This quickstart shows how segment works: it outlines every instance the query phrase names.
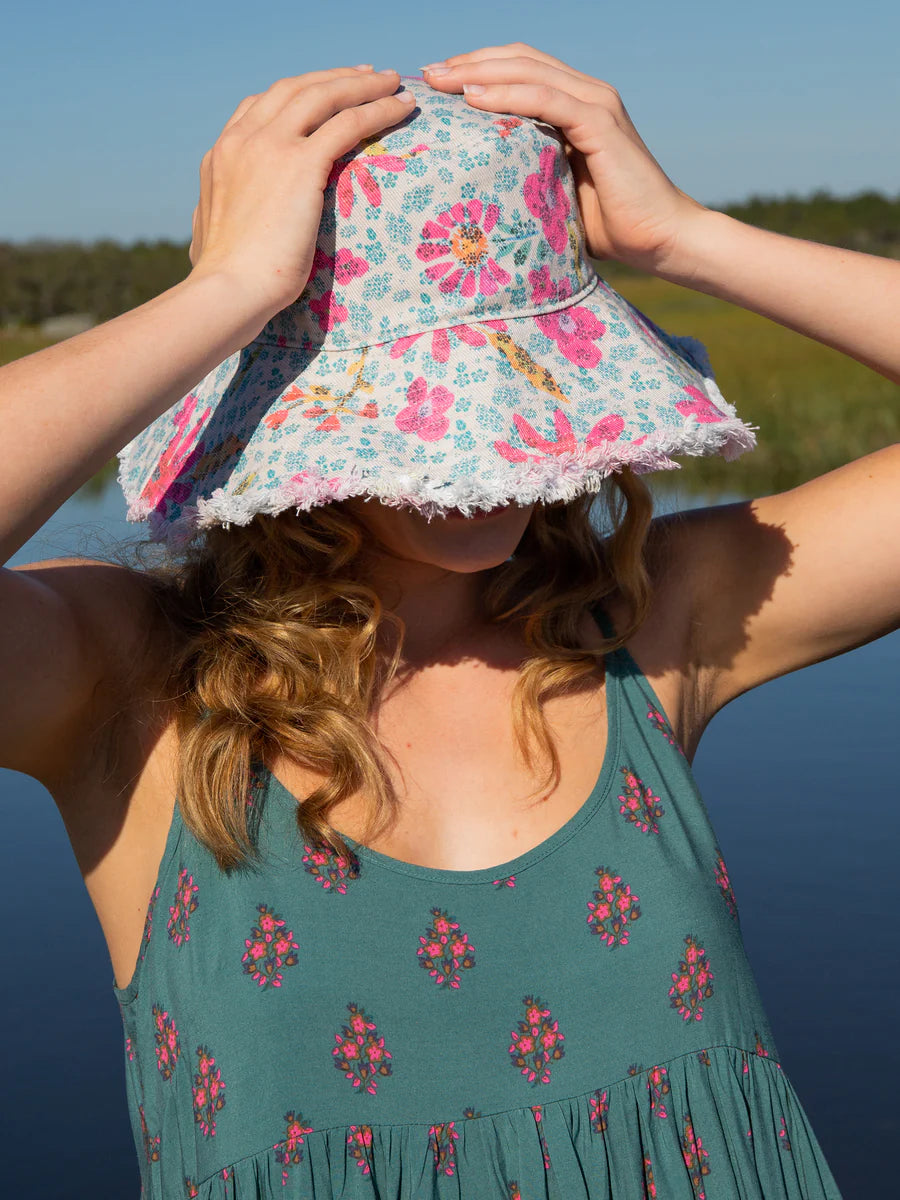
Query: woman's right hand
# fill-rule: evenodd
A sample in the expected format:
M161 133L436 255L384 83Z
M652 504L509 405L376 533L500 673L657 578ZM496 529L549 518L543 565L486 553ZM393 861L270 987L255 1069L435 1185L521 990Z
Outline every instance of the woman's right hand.
M365 139L402 121L411 109L413 97L408 91L395 94L400 80L397 71L374 72L369 68L342 67L279 80L261 94L247 97L238 106L211 150L202 158L200 198L194 213L190 254L192 278L224 273L257 298L270 317L297 299L311 274L326 185L335 161Z

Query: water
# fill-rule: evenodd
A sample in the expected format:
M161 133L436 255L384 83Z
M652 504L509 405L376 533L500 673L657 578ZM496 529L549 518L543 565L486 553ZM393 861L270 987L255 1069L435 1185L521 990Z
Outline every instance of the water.
M802 1100L847 1200L889 1194L897 1184L886 1150L900 1129L893 1088L900 1052L893 1026L900 975L894 914L900 910L900 875L895 868L900 816L895 754L900 632L880 641L757 688L722 710L705 733L693 767L719 836L738 900L745 939L786 1069ZM55 806L42 785L16 772L0 769L0 799L6 815L6 834L0 845L0 910L6 914L4 987L0 993L0 1028L5 1029L5 1083L0 1101L8 1193L36 1200L137 1200L140 1182L125 1100L121 1023L110 986L113 975L102 937ZM110 540L140 531L125 522L122 499L114 487L96 500L74 496L9 565L76 553L100 556ZM660 509L723 501L677 494L661 500Z

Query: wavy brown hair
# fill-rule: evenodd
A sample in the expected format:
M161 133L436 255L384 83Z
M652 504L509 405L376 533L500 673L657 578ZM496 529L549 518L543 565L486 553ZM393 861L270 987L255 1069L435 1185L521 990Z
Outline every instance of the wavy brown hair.
M361 551L372 536L339 502L309 510L257 516L246 526L210 527L176 554L167 550L162 561L141 570L171 633L171 659L165 667L178 736L177 795L184 822L227 871L259 856L246 805L255 764L267 763L275 751L324 778L297 806L297 825L304 839L352 857L343 837L328 824L328 813L342 800L360 793L370 806L365 841L382 832L397 815L398 801L372 721L382 691L397 672L405 628L402 618L385 608L362 574ZM485 573L482 616L486 624L517 626L532 654L521 665L512 698L515 738L529 768L536 764L535 747L548 766L539 790L554 790L560 779L560 759L542 707L544 700L570 688L596 668L605 654L628 642L646 618L652 596L644 552L654 504L646 484L627 467L606 479L599 495L537 505L512 558ZM582 646L578 633L584 611L616 591L628 602L631 621L595 651ZM393 653L383 654L385 622L395 627Z

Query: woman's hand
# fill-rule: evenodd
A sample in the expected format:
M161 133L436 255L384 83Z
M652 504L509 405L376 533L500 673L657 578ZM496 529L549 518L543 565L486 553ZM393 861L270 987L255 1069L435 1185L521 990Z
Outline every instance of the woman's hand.
M707 209L676 187L663 171L638 134L615 88L525 44L516 43L452 56L435 66L451 68L443 74L424 68L425 79L435 90L460 93L464 85L479 84L487 88L482 94L466 93L469 104L483 110L529 116L556 126L565 133L590 255L598 259L613 258L656 274L674 258L687 228Z
M323 195L334 161L354 148L360 141L402 121L411 109L413 97L407 92L396 93L400 79L396 71L374 73L370 68L347 67L320 71L277 81L263 93L243 99L200 166L200 199L194 214L190 257L193 277L224 273L259 300L271 315L296 300L309 279L323 207Z

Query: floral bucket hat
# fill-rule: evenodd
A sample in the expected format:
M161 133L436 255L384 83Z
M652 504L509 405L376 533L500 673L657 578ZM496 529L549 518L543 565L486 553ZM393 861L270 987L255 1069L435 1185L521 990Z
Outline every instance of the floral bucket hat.
M277 514L364 494L432 516L453 507L467 514L506 503L564 500L600 489L603 479L627 465L637 473L678 467L672 456L720 454L729 461L757 444L752 427L743 423L716 387L705 348L693 338L667 335L600 278L590 264L563 133L540 121L473 110L462 96L440 94L416 77L405 82L417 100L409 118L337 160L329 177L311 277L297 301L276 315L252 343L232 355L121 450L119 477L131 521L148 520L151 540L178 546L209 525L247 524L257 513Z

